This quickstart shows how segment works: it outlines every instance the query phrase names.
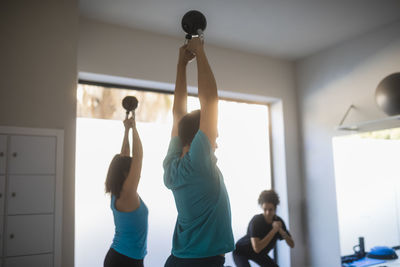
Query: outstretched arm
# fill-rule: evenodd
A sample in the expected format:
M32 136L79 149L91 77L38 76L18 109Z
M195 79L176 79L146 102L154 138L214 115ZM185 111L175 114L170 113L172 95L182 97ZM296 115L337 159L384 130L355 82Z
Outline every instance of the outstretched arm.
M121 149L120 155L123 156L130 156L129 138L128 137L130 127L130 123L128 119L125 119L124 122L124 127L125 129L124 133L123 142Z
M196 55L198 74L198 93L201 107L200 124L200 128L207 136L212 146L215 148L216 144L216 140L218 133L217 129L218 115L218 97L216 81L210 66L204 50L203 44L200 38L196 37L191 39L188 43L188 50L189 50Z
M187 114L187 90L186 71L186 67L189 61L194 58L194 55L186 49L188 45L185 45L179 48L179 57L177 67L177 73L175 87L174 95L173 112L173 120L172 137L178 136L178 126L179 122L183 116Z
M141 174L142 165L143 151L141 140L138 133L135 120L132 118L129 119L132 129L132 158L129 172L125 181L122 188L120 196L120 202L126 211L133 210L139 207L140 205L139 197L137 193L137 190Z

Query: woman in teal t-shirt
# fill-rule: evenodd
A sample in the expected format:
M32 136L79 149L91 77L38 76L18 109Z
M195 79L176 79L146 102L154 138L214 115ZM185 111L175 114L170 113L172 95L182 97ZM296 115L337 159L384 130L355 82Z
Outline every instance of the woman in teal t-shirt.
M137 193L138 184L140 179L143 152L140 138L136 128L136 123L133 117L124 121L125 131L121 153L114 156L109 168L105 184L106 188L106 193L111 193L111 208L113 213L115 226L115 232L113 242L104 260L104 267L143 267L143 260L147 252L148 210L145 204ZM132 129L132 157L130 157L130 151L128 134L130 129Z

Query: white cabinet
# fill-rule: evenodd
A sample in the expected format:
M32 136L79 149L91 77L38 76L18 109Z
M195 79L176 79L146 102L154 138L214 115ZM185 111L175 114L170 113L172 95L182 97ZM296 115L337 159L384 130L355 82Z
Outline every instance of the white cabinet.
M4 208L5 190L5 176L0 175L0 257L2 257L3 251L3 242L4 236L3 232L4 226ZM0 267L1 267L1 260L0 262Z
M4 216L2 215L0 215L0 257L4 256L3 255L3 241L4 237L3 230L4 225L3 224L4 220ZM0 261L0 266L1 264L1 259Z
M56 138L47 136L10 136L10 144L8 152L8 157L9 161L8 170L8 174L54 174L55 170L56 150Z
M7 149L7 136L5 135L0 135L0 175L3 174L5 174L6 158L7 152L6 147Z
M6 258L4 266L7 267L50 267L54 266L53 263L53 256L50 254L46 254L42 255L27 256L21 257L14 257Z
M11 267L61 267L61 225L62 203L62 169L63 147L63 131L59 130L6 127L0 127L0 266Z
M8 180L7 209L9 215L25 214L30 213L53 213L54 207L55 177L52 175L43 175L39 176L35 175L10 175Z
M53 224L53 215L23 215L19 216L7 216L7 229L5 237L6 241L6 256L15 256L36 254L49 253L53 252L53 233L54 229Z
M0 174L0 216L3 216L4 214L4 208L5 192L5 176L4 176Z

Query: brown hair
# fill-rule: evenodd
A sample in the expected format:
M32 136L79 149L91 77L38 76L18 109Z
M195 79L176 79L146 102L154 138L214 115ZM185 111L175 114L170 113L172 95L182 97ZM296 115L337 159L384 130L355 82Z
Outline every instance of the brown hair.
M274 205L275 207L275 209L280 202L278 194L272 189L270 190L266 190L262 191L258 199L259 206L260 205L262 205L264 203L270 203Z
M200 110L195 110L185 115L180 121L178 125L178 135L182 143L182 146L190 145L195 136L199 129L200 123Z
M105 192L113 195L117 198L119 198L122 186L129 172L132 158L128 156L122 156L119 154L115 155L110 164L107 175L105 183Z

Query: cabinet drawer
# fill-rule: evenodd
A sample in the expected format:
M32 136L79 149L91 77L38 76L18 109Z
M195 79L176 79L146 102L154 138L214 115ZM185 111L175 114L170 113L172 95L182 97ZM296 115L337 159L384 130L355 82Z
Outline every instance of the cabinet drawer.
M5 176L1 176L0 174L0 215L1 217L4 213L4 207L5 191Z
M4 256L3 255L3 247L4 237L3 230L4 220L4 216L0 215L0 257ZM1 264L1 260L0 258L0 262Z
M6 161L7 149L7 136L3 135L0 135L0 174L5 174Z
M37 255L20 257L16 257L6 258L5 261L5 267L53 267L53 255L51 254L46 254L42 255Z
M53 252L54 223L54 219L53 215L18 215L16 216L7 216L6 233L5 237L6 241L5 256L17 256L31 254L49 253Z
M8 154L9 159L8 161L9 165L8 172L10 174L55 174L56 152L56 137L40 136L10 136L10 144Z
M47 213L54 213L55 182L55 176L38 175L34 176L20 175L10 175L8 181L8 195L7 199L8 215L24 214Z

